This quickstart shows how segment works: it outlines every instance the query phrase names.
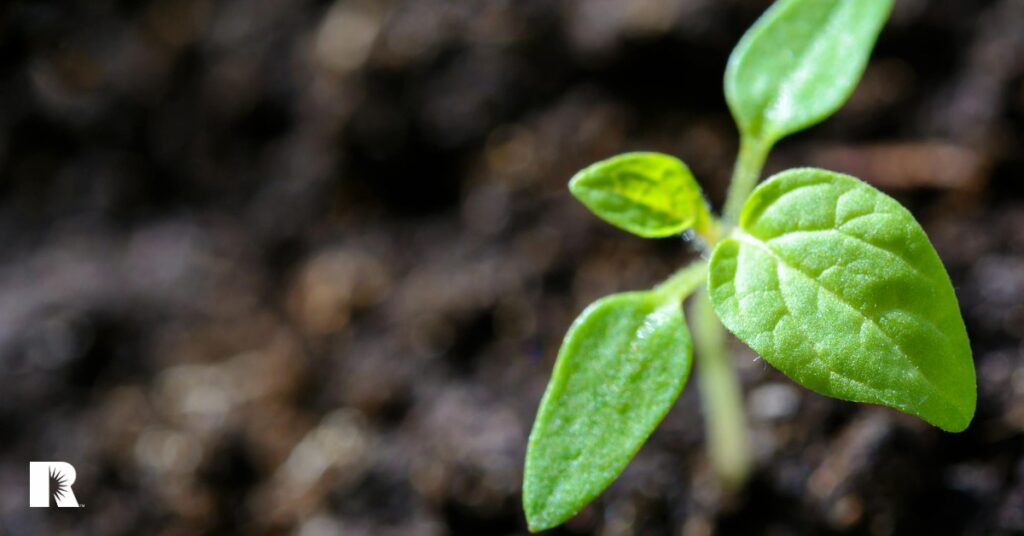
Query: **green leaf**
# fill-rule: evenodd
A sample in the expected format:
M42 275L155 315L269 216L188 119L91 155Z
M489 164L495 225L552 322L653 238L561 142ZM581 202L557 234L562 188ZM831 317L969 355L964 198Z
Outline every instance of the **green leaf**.
M676 400L686 382L692 363L692 343L684 322L679 299L658 291L617 293L597 301L584 310L569 329L560 351L551 381L544 396L528 442L523 489L523 503L530 529L536 531L556 526L576 513L610 484L623 470Z
M951 281L922 228L901 204L856 178L818 169L797 169L780 173L759 186L747 201L733 236L717 244L711 259L709 283L714 308L726 327L775 367L800 384L819 393L843 399L889 406L915 415L949 432L965 430L974 415L976 400L975 372L967 336Z
M725 94L734 117L743 134L771 144L785 136L813 125L835 112L850 96L865 67L873 45L892 8L893 0L779 0L751 27L731 54L725 76Z
M697 183L687 166L672 156L651 152L635 152L622 154L594 164L577 173L569 182L570 191L595 214L615 226L645 238L656 238L674 235L692 227L700 229L708 222L708 210Z

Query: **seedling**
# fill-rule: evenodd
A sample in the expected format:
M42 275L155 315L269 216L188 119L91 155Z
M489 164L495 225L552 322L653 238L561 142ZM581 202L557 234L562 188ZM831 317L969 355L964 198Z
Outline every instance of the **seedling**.
M950 279L921 226L898 202L857 178L821 169L790 169L755 187L768 152L783 137L813 125L836 111L853 91L892 6L892 0L778 0L748 31L730 56L724 82L726 99L740 132L740 149L721 219L712 215L689 168L675 157L656 153L627 153L592 165L570 179L571 192L601 219L643 238L659 238L690 232L710 255L681 270L651 290L610 295L587 307L568 329L529 439L522 500L531 531L555 527L579 511L619 475L675 402L687 381L696 349L711 461L725 486L741 485L750 467L745 420L738 382L726 355L723 326L793 381L817 393L845 400L888 406L916 416L948 432L964 431L974 416L976 400L975 373L966 331ZM682 302L692 294L692 339L684 319Z

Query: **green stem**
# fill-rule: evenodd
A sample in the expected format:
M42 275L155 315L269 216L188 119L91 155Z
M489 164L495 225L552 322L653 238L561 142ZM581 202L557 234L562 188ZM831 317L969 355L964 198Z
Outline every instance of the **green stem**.
M654 291L669 299L673 299L678 301L682 301L701 285L706 281L708 263L705 261L699 261L680 269L667 279L655 287Z
M696 296L691 308L691 320L697 366L697 378L705 414L705 424L709 455L713 469L726 489L739 489L748 478L752 463L743 398L739 379L729 359L725 329L715 313L706 289L702 289ZM722 223L727 226L736 224L743 206L758 182L765 161L773 143L743 136L723 212ZM698 262L677 272L654 290L669 298L682 300L697 289L706 278L707 262ZM695 231L712 249L720 236L719 222L709 217Z
M730 224L735 224L738 220L743 205L758 182L765 161L773 143L745 136L741 136L740 148L728 191L723 213L723 219Z
M729 359L724 328L715 314L706 289L697 294L691 307L691 320L695 345L697 366L697 376L705 417L705 424L709 454L712 466L726 489L737 489L742 486L748 476L751 465L751 458L744 406L740 383Z

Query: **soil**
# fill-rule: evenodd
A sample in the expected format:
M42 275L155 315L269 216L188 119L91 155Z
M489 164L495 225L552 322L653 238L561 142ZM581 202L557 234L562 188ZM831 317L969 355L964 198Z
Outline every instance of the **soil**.
M609 292L650 287L695 255L684 239L641 240L600 222L569 196L565 181L584 164L630 149L660 150L683 157L720 207L738 141L720 87L728 52L768 2L731 0L379 1L11 1L0 7L0 447L0 534L276 534L417 535L526 533L519 498L525 440L562 336L583 306ZM836 117L779 144L766 171L811 164L856 174L902 200L918 216L950 271L968 326L978 373L979 411L968 431L950 435L891 410L830 400L801 389L736 343L735 360L747 397L757 467L749 486L735 494L720 489L708 467L698 392L692 384L623 476L589 508L552 534L1024 534L1024 12L1020 0L899 1L857 92ZM73 490L83 509L27 508L27 461L63 460L78 470Z

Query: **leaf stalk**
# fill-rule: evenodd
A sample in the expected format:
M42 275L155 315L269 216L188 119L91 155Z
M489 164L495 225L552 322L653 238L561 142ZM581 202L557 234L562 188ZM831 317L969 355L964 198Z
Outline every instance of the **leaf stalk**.
M774 143L744 135L741 138L740 147L727 195L723 211L723 219L726 223L734 225L738 222L740 213L745 202L758 182L760 175L768 154Z
M654 291L667 299L675 300L680 302L694 292L697 288L706 283L708 263L705 261L698 261L680 269L667 279L655 287Z

